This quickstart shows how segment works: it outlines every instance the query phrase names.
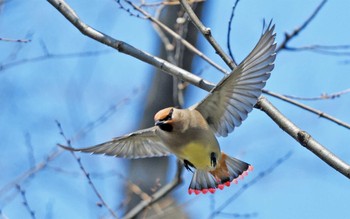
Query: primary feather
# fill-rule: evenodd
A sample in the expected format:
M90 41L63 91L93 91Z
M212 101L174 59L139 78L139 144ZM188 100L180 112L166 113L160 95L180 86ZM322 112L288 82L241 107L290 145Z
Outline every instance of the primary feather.
M197 110L201 113L215 133L219 136L226 136L233 131L235 127L241 125L242 121L246 119L249 112L251 112L258 99L262 92L262 89L265 85L266 81L270 76L270 72L273 70L274 66L276 44L274 42L275 38L274 27L270 24L251 53L237 66L231 74L221 80L206 98L191 108Z

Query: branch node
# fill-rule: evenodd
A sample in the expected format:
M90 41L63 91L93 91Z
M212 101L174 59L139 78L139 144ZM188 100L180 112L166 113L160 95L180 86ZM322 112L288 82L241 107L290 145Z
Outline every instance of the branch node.
M307 146L309 141L311 137L311 135L304 131L299 131L297 134L297 138L298 142L299 142L305 147Z
M211 34L211 29L207 27L205 28L204 29L204 34L210 36Z

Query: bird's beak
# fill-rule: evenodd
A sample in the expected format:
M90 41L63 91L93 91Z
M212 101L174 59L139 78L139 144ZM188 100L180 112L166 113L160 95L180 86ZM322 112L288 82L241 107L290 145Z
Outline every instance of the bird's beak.
M155 126L159 126L167 123L166 121L161 121L157 120L155 123Z

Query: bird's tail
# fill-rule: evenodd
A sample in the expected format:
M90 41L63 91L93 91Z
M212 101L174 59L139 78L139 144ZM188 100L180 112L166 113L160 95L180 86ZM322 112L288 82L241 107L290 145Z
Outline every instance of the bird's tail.
M207 192L214 193L218 187L221 191L225 186L230 186L231 182L238 184L238 179L242 179L248 175L248 171L252 171L254 167L245 162L235 158L231 157L226 154L222 152L222 155L215 169L215 170L209 172L204 170L195 170L189 189L189 194L195 193L196 195L201 193L206 194Z

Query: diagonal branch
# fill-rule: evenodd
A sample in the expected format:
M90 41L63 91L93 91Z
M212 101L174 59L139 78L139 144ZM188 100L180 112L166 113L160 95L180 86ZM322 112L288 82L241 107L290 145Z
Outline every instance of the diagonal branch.
M77 162L81 171L87 179L89 184L93 191L96 195L100 201L102 206L104 206L109 212L113 218L118 218L116 214L111 208L104 200L104 199L97 189L97 188L93 182L92 181L90 175L85 168L82 163L80 158L72 151L71 152L71 153L74 158ZM62 128L61 124L56 120L56 123L60 132L60 135L65 139L68 146L71 147L71 142L65 135Z
M314 97L302 97L290 95L283 94L283 96L291 99L300 100L310 101L323 100L327 100L331 99L340 98L342 95L350 93L350 88L347 89L332 93L327 93L323 92L320 96Z
M292 137L303 146L307 149L313 153L326 163L341 173L346 177L350 179L350 166L330 151L325 147L312 138L312 136L306 132L302 130L294 124L288 119L263 96L261 96L258 101L255 107L266 113L275 123L279 125L279 127Z
M152 65L161 70L182 80L187 81L194 85L206 90L210 90L215 86L211 83L206 81L199 77L164 60L155 56L151 55L144 51L137 49L131 45L119 40L117 40L105 34L98 31L81 21L80 19L71 7L63 0L46 0L51 4L69 21L83 34L95 40L113 48L119 51L119 52L127 54L140 60Z
M61 155L63 151L61 150L56 150L49 155L47 157L45 160L37 164L31 168L20 175L15 179L2 187L0 190L0 197L3 196L12 189L16 187L16 185L22 184L23 182L24 181L28 179L43 169L47 167L49 163L60 155Z
M309 24L316 16L325 4L327 1L328 0L323 0L317 7L307 20L299 27L295 29L294 29L292 33L285 33L285 38L284 40L276 50L276 52L278 52L284 49L287 49L287 46L288 42L296 36L308 26Z
M219 44L216 41L212 35L211 32L210 28L204 26L203 24L196 15L187 1L188 0L180 0L180 2L183 7L188 14L191 20L197 28L203 35L212 46L215 50L216 52L230 68L230 69L234 69L237 65L223 50Z
M211 65L221 72L225 74L229 74L229 72L224 69L209 58L186 40L181 37L181 36L164 24L157 19L153 17L148 13L144 10L132 2L128 0L124 0L129 4L136 10L143 14L146 18L169 34L174 38L179 41L189 50L196 54Z
M139 213L140 213L147 207L158 201L160 199L164 197L179 185L180 185L182 181L181 177L183 168L183 164L178 159L177 164L177 168L176 175L172 181L163 187L155 193L148 199L146 199L142 201L136 206L127 213L123 218L124 219L128 219L136 217Z
M122 41L117 40L92 28L81 21L74 11L66 4L64 0L46 0L50 3L76 27L85 35L100 42L116 49L120 52L127 54L152 65L160 69L166 73L172 75L203 89L209 91L215 86L209 82L164 60L137 49L130 45ZM260 109L263 111L277 123L280 127L301 144L332 167L350 179L350 166L336 156L315 140L307 133L296 126L276 109L265 97L260 97L258 102L255 107ZM142 204L142 208L153 203L153 198L150 202ZM191 8L186 7L185 9L189 14L193 13ZM186 1L181 0L182 5L188 5ZM165 192L168 193L174 186Z
M350 129L350 124L344 122L334 117L319 110L313 108L304 104L298 102L294 100L283 95L272 92L267 90L263 90L263 93L267 94L274 97L292 104L310 112L316 114L320 117L324 118L333 122L348 129Z

